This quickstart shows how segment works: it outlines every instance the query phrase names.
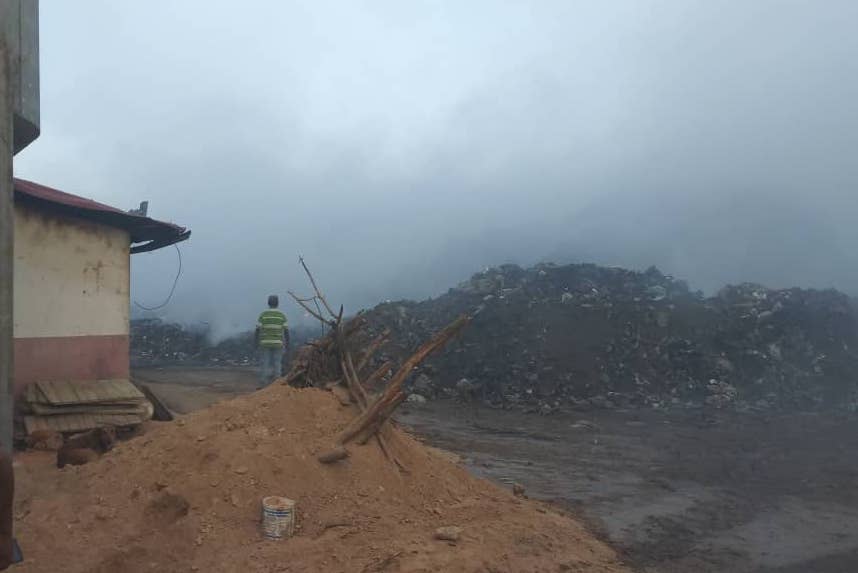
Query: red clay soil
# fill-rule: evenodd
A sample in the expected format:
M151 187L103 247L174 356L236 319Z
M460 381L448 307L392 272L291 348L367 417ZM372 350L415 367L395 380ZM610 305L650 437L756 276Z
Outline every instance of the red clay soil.
M580 524L552 507L518 497L470 474L442 453L426 447L402 431L395 431L390 444L410 473L399 473L374 443L350 447L351 457L333 465L320 465L315 455L328 449L355 412L326 392L313 389L299 390L277 385L264 391L226 401L172 423L154 425L143 435L122 444L93 464L56 470L49 454L31 453L19 455L17 466L16 532L27 561L15 569L21 573L58 572L136 573L145 571L262 572L572 571L610 573L627 571L610 548L593 538ZM260 534L260 501L267 495L281 495L297 500L298 522L295 537L284 541L265 541ZM444 526L458 526L464 529L457 543L434 540L435 529Z

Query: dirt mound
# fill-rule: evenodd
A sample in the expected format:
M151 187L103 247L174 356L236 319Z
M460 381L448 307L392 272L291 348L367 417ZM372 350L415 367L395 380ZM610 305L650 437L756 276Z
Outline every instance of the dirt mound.
M625 571L609 548L592 538L579 524L548 506L522 499L474 477L442 455L397 429L390 445L409 472L400 474L375 445L350 446L351 458L325 467L315 457L328 448L355 413L325 391L274 386L265 391L219 404L175 422L155 427L144 435L120 445L92 465L51 471L48 456L37 452L20 458L16 528L27 558L21 572L90 571L121 573L152 571ZM282 542L262 541L259 528L260 500L266 495L281 495L297 500L298 520L295 538ZM457 544L434 539L434 530L447 525L463 528Z
M392 340L378 360L405 355L430 334L461 313L481 309L460 339L426 362L411 389L427 397L452 396L463 388L490 401L510 407L520 406L545 413L568 407L725 407L749 410L790 409L858 409L858 387L852 374L858 367L858 320L848 296L833 290L771 289L752 284L729 286L711 298L690 290L685 283L651 268L643 272L585 264L559 266L543 264L528 269L507 265L482 271L441 297L420 302L401 301L382 304L367 313L369 337L390 328Z

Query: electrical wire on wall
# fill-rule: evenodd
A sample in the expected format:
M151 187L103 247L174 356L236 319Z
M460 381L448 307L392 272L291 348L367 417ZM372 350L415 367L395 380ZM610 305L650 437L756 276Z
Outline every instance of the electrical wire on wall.
M178 261L178 269L167 299L160 305L150 307L142 305L135 300L133 303L136 307L146 311L153 311L161 309L168 305L172 298L176 288L179 279L182 273L182 257L181 252L177 244L174 244L177 253Z

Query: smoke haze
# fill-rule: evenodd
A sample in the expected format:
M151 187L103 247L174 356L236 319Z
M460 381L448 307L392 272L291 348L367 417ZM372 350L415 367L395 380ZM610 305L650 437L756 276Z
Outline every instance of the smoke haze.
M16 175L128 209L148 198L151 215L190 227L194 236L182 246L183 274L165 316L181 321L210 321L222 333L251 327L269 292L309 291L296 259L302 253L330 297L351 311L387 299L435 296L486 265L582 261L641 268L654 264L708 292L728 282L755 281L771 286L837 287L851 293L858 291L858 161L858 3L851 0L657 1L427 2L130 2L41 0L42 137L16 158ZM164 301L176 271L175 249L133 257L133 299L150 306ZM301 315L290 303L286 309L294 320Z

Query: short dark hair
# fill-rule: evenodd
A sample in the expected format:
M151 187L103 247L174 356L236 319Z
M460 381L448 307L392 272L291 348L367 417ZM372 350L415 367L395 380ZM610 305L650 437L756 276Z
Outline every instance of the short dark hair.
M279 305L279 297L276 295L269 295L268 300L268 306L271 308L277 308Z

